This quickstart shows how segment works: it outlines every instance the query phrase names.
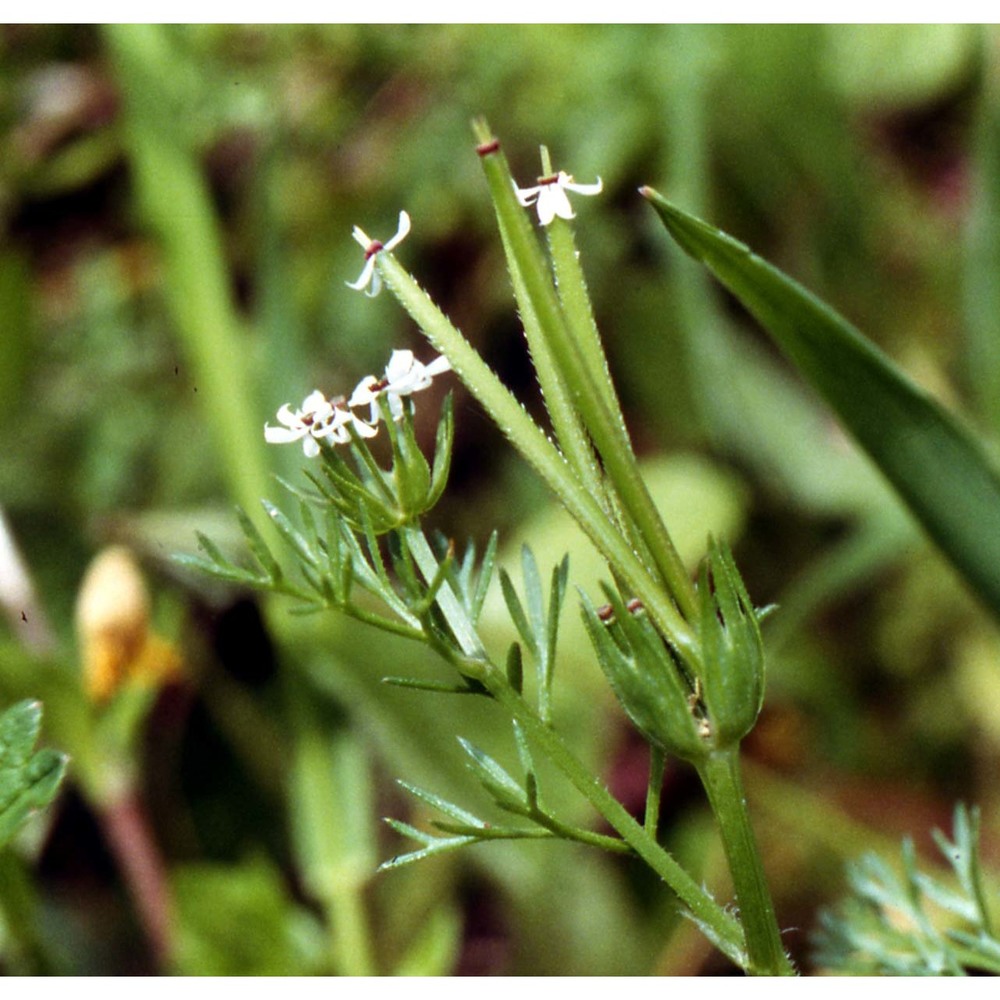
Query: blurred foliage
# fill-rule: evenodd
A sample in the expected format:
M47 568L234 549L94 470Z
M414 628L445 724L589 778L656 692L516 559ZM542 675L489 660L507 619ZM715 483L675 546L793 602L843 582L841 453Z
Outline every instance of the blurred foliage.
M537 175L540 142L577 178L603 177L605 194L580 206L576 239L632 430L686 559L697 560L709 531L732 542L755 603L781 606L764 627L770 666L763 718L749 740L748 788L776 896L785 942L805 968L818 910L844 890L843 861L900 835L946 825L956 798L980 804L984 863L996 858L1000 742L997 627L957 581L877 475L736 306L673 248L635 189L645 183L753 246L852 320L941 401L997 434L1000 144L1000 34L976 27L173 26L140 37L87 25L0 28L0 502L32 578L38 606L5 605L10 624L0 626L0 704L42 698L48 739L72 756L71 793L49 812L50 827L9 847L0 884L0 966L8 971L119 972L696 973L726 968L692 941L674 906L639 867L564 844L493 844L373 877L376 865L404 848L378 816L426 817L387 779L390 775L490 813L454 737L463 734L506 768L516 762L507 735L489 707L381 686L384 674L444 675L419 649L332 617L298 618L177 570L169 555L194 549L196 529L238 545L232 506L265 471L299 477L296 449L264 449L261 428L279 406L317 387L333 395L384 364L392 347L427 348L387 295L371 301L344 288L360 264L350 226L387 233L404 206L415 221L405 261L533 413L540 413L468 125L474 113L488 116L523 182ZM517 578L522 541L531 542L543 576L569 550L571 575L554 688L554 713L628 807L641 812L646 765L589 656L573 595L599 574L578 534L457 385L455 465L434 524L459 541L501 531L500 563ZM72 622L77 590L92 554L110 542L130 546L148 574L152 626L183 651L184 675L141 702L141 732L86 701ZM671 764L664 789L664 837L720 899L728 892L691 774ZM147 835L169 873L166 940L159 941L130 863L125 789L140 796ZM593 819L569 790L542 774L549 801L584 827ZM492 642L513 641L497 588L483 612ZM23 613L52 623L44 649L25 640ZM162 61L128 62L143 42ZM250 440L230 428L252 422Z
M24 701L0 713L0 849L4 848L35 811L49 804L55 796L65 772L66 762L64 755L48 748L35 752L34 747L41 725L41 707L37 702Z
M960 805L955 810L953 842L936 830L933 839L952 870L952 885L918 870L911 839L903 841L903 879L877 854L868 854L851 866L850 879L853 896L834 911L823 911L816 936L817 960L833 971L864 975L962 975L1000 972L1000 943L994 933L991 912L984 893L982 864L979 854L979 818L977 810L970 812Z

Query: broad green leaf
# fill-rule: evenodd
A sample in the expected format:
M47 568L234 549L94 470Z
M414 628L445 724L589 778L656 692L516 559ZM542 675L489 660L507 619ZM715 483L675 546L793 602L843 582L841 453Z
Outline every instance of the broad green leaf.
M50 749L34 750L41 723L41 704L30 700L17 703L0 715L0 849L12 838L32 812L49 804L56 794L66 768L67 756Z
M790 278L754 254L742 243L672 205L647 187L644 191L674 239L688 254L704 263L759 321L862 445L926 530L994 613L1000 615L1000 476L982 443L958 420L921 389L847 321Z

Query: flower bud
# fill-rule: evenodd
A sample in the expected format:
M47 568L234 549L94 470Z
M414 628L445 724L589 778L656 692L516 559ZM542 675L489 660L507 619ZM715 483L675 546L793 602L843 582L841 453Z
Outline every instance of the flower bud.
M391 470L386 471L379 468L365 441L354 439L353 446L357 467L357 472L331 446L323 449L327 482L322 485L323 494L354 529L363 531L370 528L377 536L414 521L437 504L446 484L450 466L454 429L452 405L450 395L446 400L437 431L433 466L427 462L416 441L409 401L401 402L403 412L400 419L392 419L387 399L378 400L391 445L393 462Z
M180 659L172 645L150 631L150 603L147 589L139 567L129 550L121 546L113 546L102 551L91 563L80 586L76 607L76 625L82 652L84 680L88 695L94 702L105 702L130 678L140 676L148 680L158 681L179 671Z
M700 604L698 673L679 657L661 635L639 601L624 602L617 593L607 588L609 603L596 610L584 595L583 616L602 668L625 711L646 739L671 754L696 762L711 752L736 745L753 727L762 705L764 669L763 646L757 616L728 549L709 539L709 551L702 566L698 592Z
M721 748L737 743L753 728L762 706L764 690L764 651L758 618L728 547L710 538L708 554L702 564L698 589L700 608L700 639L702 655L702 696L714 744Z
M706 723L700 715L695 684L655 627L644 608L640 604L626 605L618 594L608 589L609 604L596 611L586 595L582 595L584 620L601 666L619 701L632 721L647 740L668 752L685 759L697 760L712 748L706 741Z

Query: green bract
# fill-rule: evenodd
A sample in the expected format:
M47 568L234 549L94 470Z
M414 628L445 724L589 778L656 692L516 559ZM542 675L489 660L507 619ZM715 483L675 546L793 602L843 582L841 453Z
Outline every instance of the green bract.
M668 752L688 760L701 758L707 751L705 720L699 717L695 683L685 673L679 661L654 625L645 609L632 600L627 605L615 591L606 588L610 604L598 611L585 595L581 595L584 620L603 671L626 713L647 740Z
M764 652L757 614L751 603L728 547L710 539L708 553L702 564L698 589L700 605L700 636L703 654L703 667L701 699L706 711L709 731L708 740L715 748L724 748L739 742L752 728L762 707L764 688Z
M649 741L668 752L694 762L712 752L736 746L754 725L762 704L764 685L764 654L758 619L728 548L710 539L708 554L702 565L698 590L700 606L699 633L703 657L700 675L693 675L660 633L643 606L636 599L625 603L618 593L606 587L609 604L599 611L583 596L584 619L601 666L625 712Z
M419 448L414 433L411 402L407 399L402 419L392 420L386 399L379 400L391 445L393 462L388 471L379 466L366 441L352 432L353 466L344 459L337 448L324 443L322 450L322 477L307 471L307 475L323 496L354 529L361 531L371 529L377 536L415 521L435 505L443 492L450 465L454 432L451 396L446 399L438 426L433 464L429 463Z

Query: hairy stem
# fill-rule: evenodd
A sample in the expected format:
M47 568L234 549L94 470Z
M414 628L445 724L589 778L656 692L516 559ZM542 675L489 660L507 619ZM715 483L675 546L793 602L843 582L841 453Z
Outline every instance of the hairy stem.
M702 929L727 956L742 967L747 966L741 925L717 904L627 811L605 786L570 749L563 738L540 718L535 710L511 687L502 670L483 659L486 668L480 678L489 692L597 811L604 817L634 852L645 861L670 887L688 908ZM467 640L470 650L459 640L467 654L485 657L482 645L466 612L449 589L442 601L443 586L439 594L439 605L456 636L472 634L475 641ZM419 528L411 527L405 534L421 572L427 580L434 579L438 561Z
M742 923L745 931L750 973L760 975L795 975L794 970L783 948L772 902L755 837L749 819L740 771L738 746L730 749L715 752L695 763L706 791L719 828L734 885Z
M634 594L640 598L664 634L692 666L698 664L698 648L694 632L633 552L596 501L581 484L563 456L463 336L390 253L378 254L378 266L386 284L436 348L447 357L453 368L502 431L542 477Z

